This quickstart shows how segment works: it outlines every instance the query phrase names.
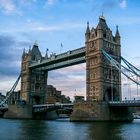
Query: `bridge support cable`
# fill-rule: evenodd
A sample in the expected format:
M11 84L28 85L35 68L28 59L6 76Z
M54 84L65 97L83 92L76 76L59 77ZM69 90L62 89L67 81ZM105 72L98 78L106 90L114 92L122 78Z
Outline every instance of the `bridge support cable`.
M21 75L22 74L20 74L17 79L16 81L8 93L8 97L7 95L6 97L0 104L0 106L4 105L9 98L10 97L12 96L15 89L20 79Z
M128 67L129 68L138 76L140 77L140 70L133 65L132 64L122 57L121 58L121 59Z
M113 76L112 65L111 66L111 99L113 102Z
M137 75L135 71L134 73L134 71L131 67L131 70L128 66L128 68L122 65L120 65L122 64L118 62L118 61L111 57L111 55L109 55L106 51L102 50L102 53L104 56L111 64L113 66L120 72L124 75L129 79L138 85L140 85L140 82L133 78L135 77L132 76L138 76L136 77L140 78L140 76L138 73ZM131 75L130 77L126 72L125 74L124 70L130 73Z

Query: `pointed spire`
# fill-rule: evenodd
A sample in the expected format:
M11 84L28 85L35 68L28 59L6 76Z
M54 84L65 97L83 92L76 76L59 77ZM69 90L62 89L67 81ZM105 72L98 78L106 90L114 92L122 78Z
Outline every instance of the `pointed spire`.
M102 15L98 18L105 21L105 18L102 11Z
M87 26L86 33L90 33L89 22L87 22Z
M24 47L23 52L25 55L25 49Z
M98 30L102 30L103 29L101 23L102 22L99 22L96 29Z
M49 49L47 47L46 51L45 58L48 58L48 51Z
M30 55L31 51L31 45L29 45L29 50L28 52Z
M25 49L24 47L22 57L25 55Z
M118 25L116 25L116 32L115 36L117 37L121 37L120 36L118 28Z
M36 40L33 46L38 46L37 40Z

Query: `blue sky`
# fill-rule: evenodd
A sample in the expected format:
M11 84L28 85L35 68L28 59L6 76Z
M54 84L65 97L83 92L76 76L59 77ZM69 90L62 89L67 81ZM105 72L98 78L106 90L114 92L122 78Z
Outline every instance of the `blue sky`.
M44 56L47 48L48 48L50 53L54 52L58 54L59 53L78 48L84 46L85 40L84 41L85 35L86 24L88 20L91 28L92 26L96 27L100 15L103 13L106 19L108 25L115 35L116 26L118 23L120 34L121 34L122 54L124 57L137 66L140 66L140 47L139 43L140 23L140 1L138 0L95 0L0 0L0 91L4 93L9 90L20 72L20 67L21 55L24 48L28 49L30 45L31 46L37 41L41 51ZM74 94L81 95L85 95L85 64L76 66L50 72L48 80L49 84L54 84L58 90L62 90L63 93L72 97ZM61 43L63 44L63 48L61 48Z

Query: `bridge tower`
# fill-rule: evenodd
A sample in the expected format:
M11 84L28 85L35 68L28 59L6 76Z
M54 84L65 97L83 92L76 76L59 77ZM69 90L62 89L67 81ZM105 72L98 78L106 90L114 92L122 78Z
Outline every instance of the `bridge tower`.
M88 22L87 27L87 29L85 34L86 56L86 87L86 97L88 101L108 101L121 100L121 75L118 70L111 66L109 62L103 57L102 53L102 49L106 51L107 52L120 63L121 49L120 39L120 35L118 29L118 25L117 27L115 36L113 36L112 32L108 26L106 22L106 20L104 16L100 16L99 18L99 22L96 28L92 27L90 31L89 24Z
M27 104L43 104L45 100L46 87L47 83L47 72L43 72L40 68L33 70L30 69L29 66L31 63L35 63L36 62L40 63L43 58L41 54L37 44L35 43L32 48L32 49L27 52L24 50L23 52L21 66L21 99L27 102Z
M108 26L106 22L106 20L104 16L100 16L102 17L99 17L99 23L98 23L96 28L92 27L90 30L89 23L87 23L87 27L85 35L86 57L86 99L88 99L84 102L81 102L74 104L74 107L73 112L71 116L71 121L110 121L108 120L115 121L129 121L133 120L131 109L127 107L114 107L114 108L109 106L109 101L121 101L121 74L115 67L111 66L111 65L107 59L103 56L102 51L103 50L104 50L109 54L117 61L121 64L121 43L120 38L121 38L118 30L118 26L117 26L115 35L112 34L112 32Z

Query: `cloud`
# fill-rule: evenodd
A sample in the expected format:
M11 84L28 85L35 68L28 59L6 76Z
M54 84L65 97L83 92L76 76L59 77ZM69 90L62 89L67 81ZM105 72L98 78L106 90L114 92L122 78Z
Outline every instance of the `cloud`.
M47 0L47 4L50 5L52 5L58 1L56 0Z
M6 29L1 28L0 31L6 33L11 33L15 32L13 33L17 32L22 33L39 32L44 32L57 31L61 31L75 29L84 28L85 26L85 24L81 23L66 23L54 25L47 25L43 23L28 21L27 21L26 25L24 22L24 25L17 26L15 27L17 28L13 27ZM21 27L23 28L20 28Z
M104 2L103 1L102 8L103 10L115 7L117 3L115 2L117 1L112 0L108 0Z
M125 9L126 7L126 0L104 0L106 1L102 2L101 7L102 11L104 11L114 8L119 5L120 8Z
M129 25L136 24L140 24L140 18L139 18L135 16L131 17L121 17L115 18L112 20L112 24L116 24L116 23L120 25Z
M0 92L6 93L6 91L10 90L10 89L16 80L18 76L20 73L21 57L23 50L23 48L25 48L29 46L30 42L26 41L23 41L18 39L13 36L11 36L7 34L0 34Z
M77 95L81 95L85 96L86 94L86 68L85 63L83 64L68 67L66 68L60 69L53 71L49 72L48 77L48 84L50 84L54 85L57 89L62 91L62 95L63 94L67 95L71 97L72 100L74 98L72 97L76 94Z
M126 0L119 0L119 5L122 9L126 8Z
M27 42L18 40L17 41L15 37L7 35L0 35L0 63L1 61L0 66L0 77L9 76L17 76L17 75L20 71L20 61L23 48L28 45L29 47L29 42Z
M16 6L13 2L12 0L0 0L0 8L4 13L9 14L14 14L12 13L16 14L14 13L19 14L19 11L18 11Z

